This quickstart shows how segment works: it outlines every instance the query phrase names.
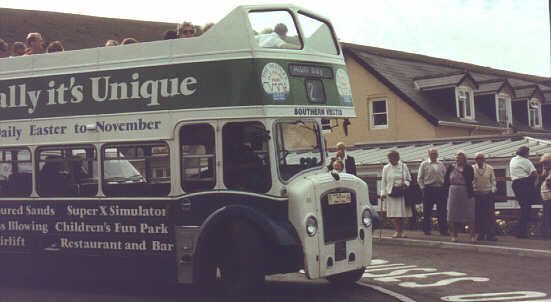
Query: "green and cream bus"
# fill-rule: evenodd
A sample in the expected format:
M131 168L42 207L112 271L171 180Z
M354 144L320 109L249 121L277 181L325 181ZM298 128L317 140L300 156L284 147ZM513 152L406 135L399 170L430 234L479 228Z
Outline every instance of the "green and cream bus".
M119 273L144 274L185 283L210 284L218 279L228 294L237 295L262 284L265 275L303 271L308 279L326 278L335 283L357 282L371 259L372 216L366 183L351 174L328 172L321 119L347 119L355 116L350 85L341 49L330 21L298 6L239 6L208 31L199 37L0 59L0 260L3 273L38 272L78 276L110 268L110 274L98 273L101 278L115 278Z

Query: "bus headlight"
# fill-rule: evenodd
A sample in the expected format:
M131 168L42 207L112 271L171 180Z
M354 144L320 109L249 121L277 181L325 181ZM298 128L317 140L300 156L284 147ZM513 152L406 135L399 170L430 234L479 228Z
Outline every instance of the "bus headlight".
M313 216L311 216L307 218L306 223L306 232L310 237L315 236L318 230L318 226L316 218Z
M368 209L364 209L362 213L362 222L365 227L367 227L371 226L372 222L372 218L371 211Z

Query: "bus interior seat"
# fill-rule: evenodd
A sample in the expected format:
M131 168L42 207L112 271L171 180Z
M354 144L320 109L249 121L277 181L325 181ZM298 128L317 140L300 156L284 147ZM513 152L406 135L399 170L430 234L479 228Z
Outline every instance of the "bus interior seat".
M29 196L32 191L32 173L15 173L10 175L7 182L6 195L11 196Z

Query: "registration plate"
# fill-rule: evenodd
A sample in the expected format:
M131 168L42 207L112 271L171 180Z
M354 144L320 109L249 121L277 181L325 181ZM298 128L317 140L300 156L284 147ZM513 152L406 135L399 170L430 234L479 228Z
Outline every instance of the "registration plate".
M328 204L331 205L347 204L351 202L351 193L347 192L343 192L341 193L332 193L328 194Z

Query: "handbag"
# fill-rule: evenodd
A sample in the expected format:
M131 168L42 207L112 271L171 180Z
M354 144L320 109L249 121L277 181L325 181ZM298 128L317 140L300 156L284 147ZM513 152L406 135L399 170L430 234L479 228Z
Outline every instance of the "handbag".
M400 196L404 195L404 188L400 186L393 186L393 187L390 194L388 195L391 197L402 197Z
M403 196L405 192L405 188L403 187L404 179L403 162L402 164L402 184L399 186L393 186L391 191L389 195L391 197L399 197Z

